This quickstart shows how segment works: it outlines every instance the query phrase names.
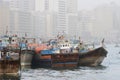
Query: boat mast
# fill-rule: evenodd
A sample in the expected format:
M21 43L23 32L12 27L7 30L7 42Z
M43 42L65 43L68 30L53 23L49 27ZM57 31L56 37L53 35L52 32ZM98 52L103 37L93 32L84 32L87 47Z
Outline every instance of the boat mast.
M8 35L8 26L6 26L5 36L6 35Z

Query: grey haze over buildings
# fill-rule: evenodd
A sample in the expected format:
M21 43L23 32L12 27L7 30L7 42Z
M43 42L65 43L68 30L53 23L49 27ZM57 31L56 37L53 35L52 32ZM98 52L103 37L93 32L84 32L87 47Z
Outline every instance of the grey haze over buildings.
M7 33L9 35L16 34L19 36L23 36L27 35L29 37L38 37L47 38L54 37L59 33L63 33L63 32L69 37L79 37L79 36L86 40L93 40L105 38L107 41L111 41L120 40L120 35L119 37L120 31L119 33L120 27L120 22L119 24L120 18L120 1L118 0L0 0L0 35L6 34Z

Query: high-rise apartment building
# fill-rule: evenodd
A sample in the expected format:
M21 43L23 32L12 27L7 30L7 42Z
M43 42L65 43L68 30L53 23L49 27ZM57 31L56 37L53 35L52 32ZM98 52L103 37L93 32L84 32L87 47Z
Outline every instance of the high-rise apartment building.
M9 2L9 7L12 9L18 9L24 11L22 10L26 11L30 11L35 9L35 0L4 0L2 1Z
M78 0L67 0L67 13L72 13L76 14L78 11Z
M55 35L59 33L63 33L63 32L67 34L70 34L74 32L75 33L76 34L75 32L78 32L75 30L79 30L76 28L78 27L77 24L77 0L41 0L37 2L41 3L40 4L40 5L36 7L39 7L39 11L37 8L37 11L44 12L46 19L46 25L40 27L43 28L41 27L46 27L47 34L45 34L49 37L50 36L57 36Z
M46 15L46 37L48 37L48 38L53 36L53 5L54 7L53 1L55 0L45 0L44 3L44 8L45 10L44 11Z
M38 33L38 36L43 35L47 36L45 37L47 38L53 36L53 2L54 4L53 0L40 0L36 2L40 4L41 5L35 5L40 8L38 9L36 9L38 10L34 13L38 15L35 17L35 27L37 33L39 31L42 30L40 33L39 35ZM40 24L41 23L43 24Z
M113 17L114 19L113 12L113 11L111 7L109 6L111 5L103 5L101 6L100 6L95 9L94 9L93 13L94 12L93 14L95 18L93 19L95 19L93 25L93 30L92 34L94 37L97 36L95 37L99 36L99 38L106 38L108 40L115 38L116 32L114 28L114 23L113 19L114 21Z
M44 7L46 11L48 10L49 12L49 0L45 0L44 4L45 6Z
M120 9L119 11L120 6L119 6L115 3L111 3L111 6L110 6L112 10L113 20L113 26L116 30L120 30L120 22L119 24L120 18Z
M78 16L78 29L79 31L78 32L80 37L82 37L84 39L88 40L89 38L89 41L91 37L91 33L93 28L94 18L91 11L81 10L83 11L79 11Z
M58 0L58 6L57 19L57 25L55 31L56 29L56 33L62 33L63 32L68 33L67 19L67 1L65 0Z
M9 3L10 13L9 12L10 18L9 16L10 21L9 19L10 23L9 21L9 27L8 25L9 29L9 34L18 34L20 36L24 36L26 33L29 37L30 34L30 37L32 33L33 35L33 30L32 15L32 11L34 11L35 7L35 1L33 0L4 0L4 1Z
M55 9L54 12L55 10L54 16L55 14L54 19L54 23L55 21L54 25L54 29L55 27L54 32L55 34L62 33L63 33L63 32L69 36L70 35L76 35L77 33L78 27L77 22L77 18L78 14L77 13L78 11L77 0L54 0L57 1L53 3L56 4L53 6L57 6L53 8Z
M78 0L67 0L67 19L68 23L67 21L68 25L68 35L73 36L79 36L79 32L78 23L78 17L77 19L78 15L78 8L77 3L78 5ZM71 33L72 33L72 34L71 35Z
M46 26L47 22L46 24L46 14L43 12L38 12L38 11L34 13L34 30L33 28L34 33L33 33L35 37L47 37L46 34L47 36L47 31Z
M9 25L9 8L8 3L6 3L2 0L0 0L0 35L4 35L7 34L7 30Z

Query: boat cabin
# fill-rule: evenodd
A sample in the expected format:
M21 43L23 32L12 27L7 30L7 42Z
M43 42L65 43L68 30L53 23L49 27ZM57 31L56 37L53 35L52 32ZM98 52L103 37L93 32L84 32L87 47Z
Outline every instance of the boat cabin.
M59 42L58 45L59 50L60 48L60 53L70 53L71 51L72 46L71 45L69 41L62 41L64 42Z

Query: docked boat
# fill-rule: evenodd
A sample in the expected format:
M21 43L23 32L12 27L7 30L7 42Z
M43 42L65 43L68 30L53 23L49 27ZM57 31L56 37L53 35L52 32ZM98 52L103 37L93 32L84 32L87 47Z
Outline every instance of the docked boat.
M69 53L70 51L66 49L69 49L70 45L69 46L69 42L62 42L58 43L58 44L51 47L51 46L44 45L44 48L42 45L40 49L39 48L40 52L36 51L39 53L35 53L32 59L32 68L41 68L39 67L44 68L50 68L59 69L63 68L61 69L65 68L63 69L73 68L77 68L78 64L79 57L78 53L74 53L73 55L73 53ZM56 48L57 45L59 48Z
M34 52L33 50L21 50L21 65L22 67L26 67L29 66L27 67L31 66L31 63Z
M34 54L34 56L32 62L32 66L33 68L37 67L41 68L39 67L46 68L76 68L80 66L98 66L102 63L104 59L107 55L107 51L102 47L100 47L98 48L87 52L81 53L68 53L52 54L42 54L44 53L40 54Z
M35 41L36 43L35 38L27 38L29 37L25 38L23 37L21 38L16 35L14 36L7 36L2 38L2 47L7 47L12 50L16 52L17 52L21 51L20 58L20 64L22 68L29 66L30 67L31 66L31 62L34 51L34 48L38 46L37 42L36 44Z
M79 53L79 58L78 65L81 66L97 66L101 64L106 56L107 56L107 52L103 47L99 47L99 48L94 49L87 52Z
M22 38L22 39L18 41L19 40L15 40L19 42L19 46L17 46L21 48L21 54L20 55L21 59L20 60L22 69L25 67L30 67L31 66L31 62L34 51L34 47L36 47L36 44L31 42L34 41L34 38ZM19 52L19 49L15 49L18 50Z
M36 43L30 43L26 46L28 47L24 49L21 51L21 65L23 68L26 67L31 67L32 63L31 65L32 62L33 54L35 54L35 48L36 48L40 45Z
M70 41L69 40L65 40L61 39L59 40L51 42L54 44L49 43L49 44L48 48L43 49L39 49L41 50L37 52L39 53L35 53L32 60L32 68L40 67L45 68L68 68L66 69L71 68L76 68L80 66L97 66L101 64L106 56L107 56L107 52L104 47L102 47L94 48L94 46L93 44L93 48L89 48L88 45L87 45L82 42L81 42L74 44L71 45ZM74 45L76 46L71 46Z
M0 52L0 80L10 80L8 79L12 80L12 79L16 80L20 80L20 75L21 77L20 73L21 75L20 70L21 69L20 62L20 53L19 52L15 52L12 50L6 49L8 48L3 48Z

